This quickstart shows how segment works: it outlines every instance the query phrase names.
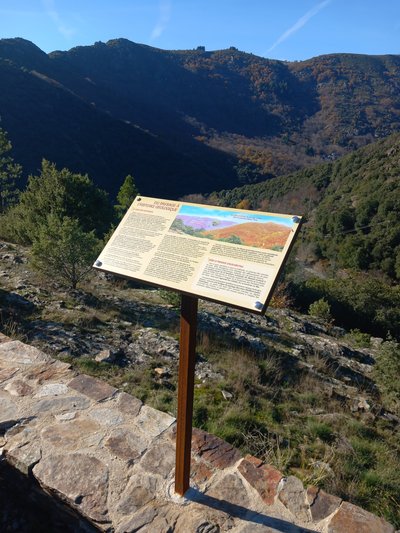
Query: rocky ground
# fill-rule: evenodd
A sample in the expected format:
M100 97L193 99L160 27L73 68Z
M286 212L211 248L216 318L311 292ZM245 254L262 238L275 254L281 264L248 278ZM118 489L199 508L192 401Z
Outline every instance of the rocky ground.
M379 440L386 437L391 461L398 451L400 419L383 407L381 396L373 378L373 370L383 339L369 338L367 347L362 347L356 338L342 329L286 308L270 308L264 318L215 304L200 301L196 382L197 392L211 394L224 404L242 409L241 391L230 383L232 367L237 365L237 374L245 372L248 353L272 366L266 384L272 383L274 371L280 378L270 388L271 400L295 382L301 383L303 398L309 392L315 399L301 406L289 407L280 424L302 427L311 418L324 429L324 423L334 427L334 435L317 434L315 443L306 440L307 449L317 450L307 467L288 471L304 478L309 477L310 465L319 473L311 481L318 485L320 472L334 476L333 469L337 454L357 454L350 440L340 428L343 419L349 425L352 420L369 430L382 427L385 433L379 433ZM72 365L78 370L97 376L153 406L175 416L176 381L179 350L179 310L166 303L157 290L139 287L107 275L94 272L81 289L75 291L67 290L54 281L42 278L29 268L29 249L0 242L0 332L20 340ZM398 505L399 495L392 487L388 497L388 510L382 515L393 521L391 507ZM218 360L222 342L224 351L230 350L234 361L224 366ZM345 492L339 495L359 504L358 489L349 495ZM265 390L242 385L250 397ZM214 427L202 427L218 434L219 423ZM393 471L397 463L387 461L388 469ZM379 514L380 507L372 505L369 509ZM281 471L287 465L277 464ZM257 455L255 447L249 450Z
M157 290L127 288L125 282L116 280L104 274L95 274L86 290L67 291L51 280L43 280L34 275L27 264L27 250L2 242L0 248L0 280L1 325L4 332L57 356L89 357L99 362L115 363L122 367L148 365L151 360L162 362L164 369L160 368L157 374L161 378L176 369L179 352L178 332L179 324L179 311L162 301ZM287 309L269 309L265 318L215 304L201 302L199 314L199 331L216 336L228 336L235 344L260 354L270 351L272 345L280 350L284 347L288 364L317 377L325 391L346 401L351 412L367 412L398 422L395 416L387 412L380 406L376 387L371 377L376 352L383 340L379 338L371 338L369 348L356 348L343 329L329 325ZM202 381L222 378L199 352L195 375ZM323 359L323 365L318 365L318 355Z

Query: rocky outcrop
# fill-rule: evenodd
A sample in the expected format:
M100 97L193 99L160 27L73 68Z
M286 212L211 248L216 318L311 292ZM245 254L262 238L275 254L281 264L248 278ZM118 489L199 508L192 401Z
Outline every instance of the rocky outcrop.
M35 489L29 494L36 494L39 489L52 496L52 500L73 511L80 521L78 531L155 532L159 531L209 533L231 531L236 533L320 531L326 533L394 533L394 528L382 519L314 487L304 488L300 480L292 476L285 479L278 470L251 456L242 457L237 450L219 438L199 430L193 431L192 450L191 487L183 499L174 493L175 437L175 421L173 417L144 405L138 400L92 377L74 374L68 364L53 360L38 349L0 335L0 442L1 450L0 477L7 465L22 474ZM0 526L6 531L13 530L5 521L7 513L0 520ZM19 511L22 515L28 502L24 502Z

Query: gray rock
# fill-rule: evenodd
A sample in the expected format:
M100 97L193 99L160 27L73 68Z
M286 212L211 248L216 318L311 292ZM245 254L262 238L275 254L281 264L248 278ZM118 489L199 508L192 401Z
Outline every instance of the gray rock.
M95 400L100 401L110 398L117 392L117 389L95 378L82 374L81 374L69 382L68 386L73 389Z
M34 465L38 463L42 455L42 451L40 446L37 441L27 442L29 443L24 442L16 447L8 449L6 453L7 461L16 468L24 474L28 475Z
M27 345L19 341L12 341L10 342L0 344L0 359L6 360L8 364L13 363L17 365L28 365L34 363L47 362L51 362L51 357L43 353L43 352L32 346Z
M173 417L165 413L156 410L144 404L137 417L136 422L139 428L147 435L149 440L151 440L163 432L169 427L170 427L175 420Z
M324 519L330 515L338 509L342 501L341 499L335 496L327 494L324 490L312 486L307 489L307 497L310 508L311 516L314 521L319 521Z
M28 396L32 395L33 391L33 389L29 384L22 380L17 379L7 384L4 388L10 395L15 396Z
M40 398L50 396L55 396L62 395L68 393L69 389L66 384L60 383L50 383L41 387L35 395L35 397Z
M116 353L109 349L105 349L101 351L95 356L95 361L100 362L104 362L111 363L115 362L116 358Z
M138 511L133 517L129 517L121 521L119 525L115 531L115 533L134 533L140 530L144 532L147 525L151 524L157 515L158 510L153 507L147 507L143 509ZM153 528L154 533L157 532Z
M108 486L108 467L96 458L78 453L68 455L53 455L43 458L33 469L33 474L42 486L47 490L57 494L72 506L78 508L81 513L88 518L101 523L109 522L107 502Z
M141 467L147 472L151 474L160 475L165 479L169 476L175 465L175 448L170 441L161 444L156 442L145 454L140 462Z
M67 412L75 410L83 410L88 408L91 403L89 399L82 396L66 396L64 397L57 397L49 399L44 399L32 404L26 411L31 415L35 415L46 412L51 411L53 414L58 413Z
M290 476L282 479L278 487L278 498L289 510L294 516L305 522L310 522L310 517L308 503L306 500L306 494L302 482L296 476Z
M231 474L226 475L207 492L205 502L207 501L207 497L213 498L213 507L224 511L228 513L234 513L235 516L244 517L250 504L249 496L239 475L236 472Z
M16 421L18 417L18 409L14 403L6 398L0 397L0 428L6 428L8 422L12 421Z
M93 409L89 413L89 417L96 421L101 425L110 427L116 425L121 424L124 420L123 416L117 409L111 408L102 407Z
M105 447L109 450L112 455L130 463L131 464L142 455L142 453L146 450L148 443L146 436L137 431L132 431L126 428L118 428L113 430L104 442Z
M157 492L157 482L156 477L137 474L131 481L122 495L119 503L117 507L117 513L124 516L133 514L139 509L151 501L154 500Z

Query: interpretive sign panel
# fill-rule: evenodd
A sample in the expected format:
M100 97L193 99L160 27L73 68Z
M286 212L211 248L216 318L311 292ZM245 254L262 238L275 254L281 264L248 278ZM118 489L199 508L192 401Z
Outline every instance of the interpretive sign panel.
M186 294L226 304L257 313L264 313L271 293L301 224L301 216L276 214L195 204L138 196L135 200L94 264L95 268L145 282L179 291Z

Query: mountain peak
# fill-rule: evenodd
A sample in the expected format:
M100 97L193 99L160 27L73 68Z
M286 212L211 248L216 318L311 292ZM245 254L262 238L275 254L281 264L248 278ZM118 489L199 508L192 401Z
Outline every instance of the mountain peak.
M10 38L0 39L0 59L8 59L20 66L36 67L48 59L48 55L44 52L36 45L30 41L19 37L15 38Z

